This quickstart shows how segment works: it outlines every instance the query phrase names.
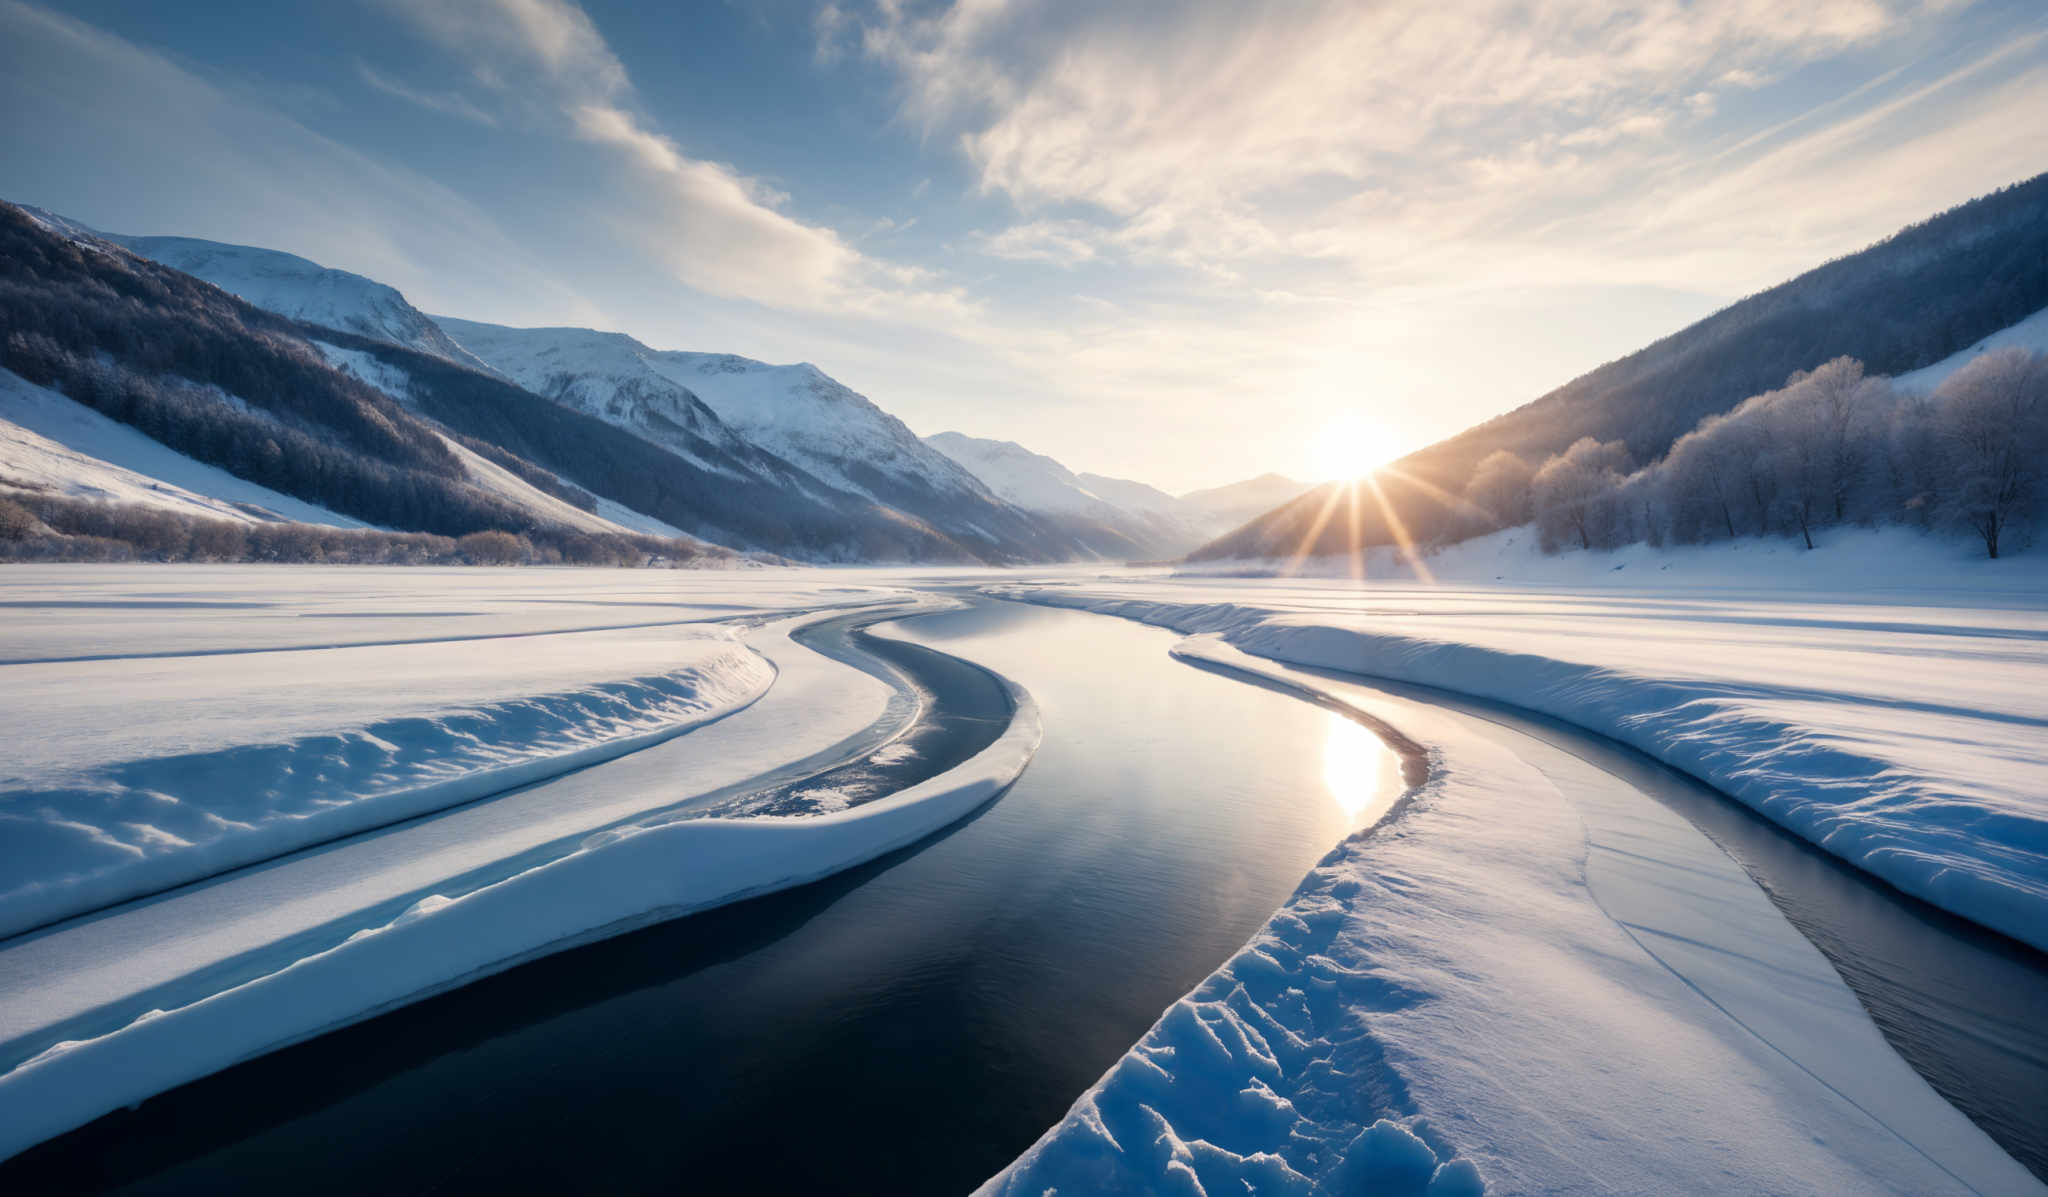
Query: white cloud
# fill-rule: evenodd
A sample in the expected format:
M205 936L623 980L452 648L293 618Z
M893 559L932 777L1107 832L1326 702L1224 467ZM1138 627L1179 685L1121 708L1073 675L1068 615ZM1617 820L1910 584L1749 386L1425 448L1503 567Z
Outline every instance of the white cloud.
M996 234L981 239L979 247L985 254L1010 260L1045 262L1069 267L1093 260L1098 256L1095 228L1082 222L1035 221L1011 226Z
M1213 0L1020 6L996 0L962 0L927 16L890 2L866 12L861 46L901 74L905 115L933 130L952 130L986 190L1010 195L1028 215L1044 205L1087 205L1101 214L1095 237L1064 231L1071 244L1115 245L1135 261L1179 263L1225 281L1253 275L1256 263L1341 258L1363 274L1405 267L1434 249L1553 219L1559 211L1614 203L1613 183L1667 169L1672 144L1715 113L1717 92L1753 89L1802 64L1897 37L1946 0L1832 0L1791 6L1774 0L1437 0L1424 6L1320 0L1274 7Z
M789 198L727 165L691 156L636 108L629 74L586 13L568 0L393 0L392 7L428 37L465 61L472 77L530 120L613 152L632 186L601 189L594 197L607 221L667 267L676 279L707 293L803 311L955 318L974 308L964 294L864 254L831 228L804 222L779 210Z
M0 131L0 174L13 200L37 203L112 232L180 234L283 249L397 285L419 304L438 310L456 307L498 319L543 310L599 321L599 309L557 282L487 213L437 182L356 151L276 112L270 97L228 89L198 78L167 58L74 19L11 0L0 0L0 110L10 114Z

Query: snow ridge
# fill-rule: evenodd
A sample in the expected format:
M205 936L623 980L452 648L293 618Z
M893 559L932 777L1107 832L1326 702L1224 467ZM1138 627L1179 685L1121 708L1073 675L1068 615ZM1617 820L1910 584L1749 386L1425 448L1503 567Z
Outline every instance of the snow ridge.
M461 348L396 289L363 276L328 267L282 251L175 236L142 236L104 233L36 208L24 208L33 218L59 234L86 244L95 237L216 286L253 305L292 319L402 345L475 369L487 369L481 361Z
M0 894L0 938L306 846L458 804L647 747L746 706L767 690L775 675L769 663L733 640L705 638L695 646L694 659L666 673L408 715L255 743L224 744L172 756L97 763L87 768L0 778L0 872L13 886Z

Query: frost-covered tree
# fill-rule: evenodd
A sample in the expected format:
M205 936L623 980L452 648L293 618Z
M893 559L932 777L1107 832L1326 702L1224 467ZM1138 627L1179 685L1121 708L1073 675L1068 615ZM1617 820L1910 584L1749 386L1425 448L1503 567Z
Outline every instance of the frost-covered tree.
M1997 558L2015 522L2028 516L2039 492L2048 448L2048 358L2015 347L1986 353L1951 375L1936 391L1935 424L1945 451L1947 466L1946 502L1955 518L1978 533L1990 558Z
M1924 529L1929 528L1942 508L1941 497L1945 471L1944 451L1935 417L1934 401L1924 395L1899 395L1890 411L1882 447L1886 482L1891 499L1889 512Z
M1536 468L1513 452L1498 449L1480 462L1467 485L1466 496L1472 503L1492 516L1496 527L1513 527L1527 522L1531 517L1532 484Z
M1607 499L1621 484L1630 463L1627 447L1621 441L1601 442L1586 436L1544 464L1532 480L1533 506L1541 540L1548 552L1575 538L1582 550L1593 548L1596 538L1605 541L1613 509Z
M1738 437L1724 430L1727 416L1713 416L1674 443L1660 467L1667 514L1675 537L1688 542L1737 537L1737 512L1745 501L1737 455Z
M1839 357L1813 371L1793 375L1782 389L1760 396L1738 409L1741 418L1760 420L1777 474L1776 491L1778 504L1788 525L1799 532L1807 548L1813 548L1813 529L1822 525L1841 522L1850 516L1853 499L1859 496L1876 450L1877 434L1891 399L1887 380L1864 378L1861 362Z

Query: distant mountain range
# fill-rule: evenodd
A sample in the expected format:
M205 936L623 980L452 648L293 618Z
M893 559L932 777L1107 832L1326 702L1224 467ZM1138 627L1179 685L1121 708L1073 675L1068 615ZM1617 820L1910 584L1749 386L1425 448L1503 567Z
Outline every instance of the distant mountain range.
M1604 365L1522 406L1418 451L1375 473L1376 489L1357 517L1331 518L1334 483L1318 488L1195 550L1201 560L1342 554L1407 538L1421 544L1456 536L1462 518L1460 497L1482 459L1498 451L1512 452L1534 467L1583 437L1622 442L1636 465L1651 463L1702 421L1838 356L1857 358L1871 374L1902 376L1932 365L2048 307L2048 173L1951 209L1868 247L1728 307L1623 359Z
M731 355L656 350L622 334L575 328L515 329L422 313L392 287L281 252L191 239L103 234L51 213L0 205L0 280L17 312L0 364L19 376L0 387L0 491L138 502L209 515L255 481L278 499L267 508L241 498L243 518L297 518L324 511L333 522L456 535L487 528L521 532L670 536L813 561L1023 562L1151 559L1180 554L1234 520L1229 504L1185 503L1142 484L1102 478L1086 484L1051 460L1012 447L1088 499L1081 510L1064 494L1020 488L1006 456L922 441L898 419L809 364L774 366ZM77 433L68 404L144 433L174 454L142 453L120 435ZM144 296L143 328L97 300L107 290ZM192 509L161 474L216 482ZM284 376L249 384L250 364L282 359ZM382 425L396 433L396 448L354 435L360 425ZM103 393L108 371L148 402ZM123 446L120 462L93 457L113 445Z

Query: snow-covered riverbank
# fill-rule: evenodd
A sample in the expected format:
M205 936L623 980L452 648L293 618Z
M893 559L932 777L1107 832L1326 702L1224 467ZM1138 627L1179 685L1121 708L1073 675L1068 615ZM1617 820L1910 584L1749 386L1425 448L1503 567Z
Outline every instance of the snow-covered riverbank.
M754 692L717 722L656 730L607 763L0 943L0 1157L106 1112L251 1056L560 948L646 922L813 880L922 838L986 802L1024 767L1037 743L1038 723L1028 696L1015 691L1009 731L976 757L887 798L820 818L763 820L675 819L677 811L806 758L854 751L920 712L928 698L796 644L790 633L855 601L894 597L894 613L931 603L890 587L850 587L837 575L813 574L730 584L730 601L590 596L583 584L616 575L522 574L487 598L464 643L502 665L478 664L472 686L545 675L546 667L507 650L513 640L574 637L579 603L606 604L605 622L676 623L676 614L746 615L750 628L699 626L694 642L757 664L761 676L739 675ZM277 704L277 724L354 709L404 678L352 672L332 656L320 658L344 676L327 698ZM266 686L256 681L216 698L223 712L242 699L252 725L264 727ZM163 662L203 672L209 661L251 659L245 648L222 644ZM536 588L566 629L519 631ZM419 758L422 771L446 768L465 740L458 734ZM125 599L74 588L70 602L116 610ZM99 662L0 665L0 669L73 671ZM593 653L599 669L654 649L645 639L616 659ZM56 730L51 734L71 751L89 751L90 740ZM94 704L78 702L74 716L99 718ZM572 649L564 668L593 668ZM50 609L58 600L39 594L30 607ZM155 599L160 618L180 600ZM422 631L391 618L391 632ZM457 639L444 634L412 652Z
M1731 859L1688 822L1575 755L1490 722L1361 686L1300 674L1199 635L1179 653L1326 697L1428 749L1431 776L1382 827L1339 844L1253 942L1177 1005L1022 1158L982 1190L990 1194L1183 1192L1470 1194L1485 1192L2039 1193L2041 1186L1898 1058L1830 965Z
M1536 588L1148 578L994 588L1006 596L1130 617L1188 632L1217 632L1235 646L1266 658L1451 689L1532 709L1620 740L1714 785L1803 837L1909 893L2038 947L2048 947L2048 640L2048 602L2037 592L1889 591L1876 595L1687 589L1577 593Z
M0 740L13 746L0 778L0 937L318 843L472 800L650 746L742 708L768 690L775 671L729 628L685 626L520 637L517 644L475 641L18 665L5 669L11 699L0 711Z

